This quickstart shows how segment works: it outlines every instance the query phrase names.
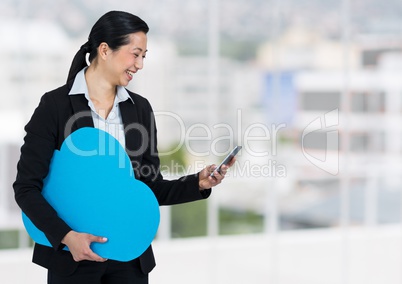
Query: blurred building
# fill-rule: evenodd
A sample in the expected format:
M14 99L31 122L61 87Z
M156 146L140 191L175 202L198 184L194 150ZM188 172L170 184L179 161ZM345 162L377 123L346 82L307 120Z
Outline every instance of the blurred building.
M400 125L402 106L402 38L398 40L394 37L361 36L351 44L326 39L303 29L295 28L288 31L275 41L262 45L259 51L258 61L266 73L265 104L268 112L275 112L275 108L282 109L271 117L276 123L287 120L295 134L293 138L296 145L291 155L291 162L298 171L293 193L281 201L281 216L283 223L290 226L323 227L339 225L342 205L341 195L343 186L348 191L350 223L357 224L395 223L401 222L401 192L396 185L400 183L398 172L402 164L402 133ZM286 114L286 109L291 109L292 117L283 116L283 109Z
M55 88L65 82L68 69L72 59L73 52L79 48L79 46L73 47L71 41L63 30L54 22L26 20L24 21L11 21L3 22L0 26L0 35L8 40L3 41L3 51L0 57L2 61L0 68L0 81L4 89L0 98L7 103L0 106L1 110L8 109L6 110L14 109L19 110L22 108L27 109L37 105L40 97L45 91Z
M24 133L23 128L32 114L34 109L38 105L40 97L47 91L54 89L65 82L70 62L74 49L70 40L62 29L53 22L31 21L11 21L3 22L0 26L0 37L7 40L2 41L2 52L0 56L0 82L2 89L0 96L0 127L2 131L0 138L0 227L14 227L19 224L20 212L15 203L11 184L15 181L16 169L16 164L19 158L19 151Z

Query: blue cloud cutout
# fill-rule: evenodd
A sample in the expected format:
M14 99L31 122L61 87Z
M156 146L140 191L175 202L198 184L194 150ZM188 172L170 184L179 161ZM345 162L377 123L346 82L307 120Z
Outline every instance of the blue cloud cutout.
M49 173L44 182L42 193L45 198L53 207L61 218L75 231L88 233L109 238L106 243L92 243L91 247L94 252L105 258L121 261L129 261L139 256L148 248L155 236L158 228L160 219L158 202L149 187L135 178L129 157L118 141L114 137L99 129L86 127L76 131L66 138L62 145L60 151L56 150L51 161ZM28 233L35 242L47 246L51 246L44 233L37 228L23 212L23 222Z

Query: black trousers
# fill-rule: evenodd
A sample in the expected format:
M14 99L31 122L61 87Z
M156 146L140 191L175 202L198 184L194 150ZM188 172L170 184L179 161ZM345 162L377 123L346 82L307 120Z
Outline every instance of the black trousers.
M48 269L48 284L148 284L148 274L145 274L141 271L139 262L121 262L110 260L104 262L81 261L73 274L66 276L60 275Z

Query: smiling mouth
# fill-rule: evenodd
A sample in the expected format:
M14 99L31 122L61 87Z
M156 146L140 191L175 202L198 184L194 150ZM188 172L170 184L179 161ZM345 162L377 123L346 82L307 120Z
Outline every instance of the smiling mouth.
M125 72L130 76L133 77L135 72L134 72L130 70L126 70Z

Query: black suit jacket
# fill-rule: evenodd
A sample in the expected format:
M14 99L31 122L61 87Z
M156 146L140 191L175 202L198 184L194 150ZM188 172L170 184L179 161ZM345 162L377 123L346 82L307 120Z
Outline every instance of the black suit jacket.
M18 204L24 212L39 229L43 231L51 244L52 248L36 244L34 249L33 262L49 269L53 269L59 273L66 275L73 273L78 265L73 259L70 252L61 249L65 246L60 242L71 229L63 220L58 217L57 213L42 196L41 192L44 179L48 173L50 161L55 149L59 150L66 137L77 129L84 127L94 127L89 106L84 94L71 96L68 95L73 82L69 83L42 96L40 103L25 128L26 134L21 151L21 156L17 166L17 177L14 183L15 198ZM198 184L198 174L183 177L177 180L171 181L163 180L159 170L159 160L157 152L157 145L156 130L153 112L149 102L143 97L128 91L134 102L127 100L119 104L120 109L125 129L126 149L132 163L136 178L147 184L153 191L160 205L170 205L188 202L206 198L210 195L211 190L200 191ZM141 268L144 273L149 273L155 265L155 261L151 245L139 258L133 261L140 262Z

